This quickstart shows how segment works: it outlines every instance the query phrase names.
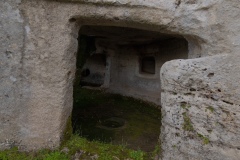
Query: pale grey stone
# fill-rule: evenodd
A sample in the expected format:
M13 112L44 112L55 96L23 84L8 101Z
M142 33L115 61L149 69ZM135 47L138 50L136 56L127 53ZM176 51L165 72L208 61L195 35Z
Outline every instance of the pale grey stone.
M239 112L240 107L239 94L240 90L239 81L240 75L239 68L240 70L239 54L215 56L191 60L177 60L168 62L164 64L161 70L162 79L162 113L163 117L162 122L161 137L163 153L163 159L183 159L199 159L238 160L240 156L240 152L239 148L240 144L240 125ZM184 129L184 125L192 125L192 130L189 131ZM186 115L189 120L189 124L184 118ZM194 88L194 92L190 90ZM228 67L231 63L231 68Z
M81 25L99 25L128 27L154 31L176 36L183 36L188 42L188 57L193 59L172 61L164 65L159 79L162 78L162 97L160 97L160 91L154 96L161 100L163 116L161 140L163 151L163 159L239 159L239 97L239 70L240 30L240 4L238 0L167 0L82 0L78 0L79 3L45 0L0 0L0 7L0 74L0 149L17 146L27 150L31 150L43 148L55 148L60 145L61 139L67 120L71 113L72 105L73 79L74 79L78 32ZM192 121L194 132L183 131L183 112ZM208 138L210 143L203 145L203 137ZM110 86L110 78L107 74L106 86ZM150 86L157 88L161 89L157 83ZM77 22L69 22L70 18L75 18Z

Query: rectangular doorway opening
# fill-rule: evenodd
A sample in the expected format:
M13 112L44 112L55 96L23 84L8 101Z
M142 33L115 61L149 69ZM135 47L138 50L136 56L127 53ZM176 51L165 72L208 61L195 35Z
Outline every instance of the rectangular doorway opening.
M161 88L160 83L160 67L167 61L174 59L186 59L188 56L188 48L187 41L183 38L179 36L168 35L156 32L123 27L105 26L92 26L86 25L81 27L79 34L79 46L77 58L77 67L76 78L74 88L74 103L72 115L72 125L75 132L91 141L94 140L120 145L124 144L131 149L140 149L146 152L151 152L159 143L160 128L161 124L160 97Z

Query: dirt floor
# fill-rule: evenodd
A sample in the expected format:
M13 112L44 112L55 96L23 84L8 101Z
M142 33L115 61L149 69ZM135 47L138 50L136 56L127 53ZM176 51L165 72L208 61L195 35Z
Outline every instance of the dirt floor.
M72 121L74 132L87 139L93 141L97 140L102 142L128 146L128 148L137 150L139 149L144 151L149 152L153 151L159 143L159 139L161 122L161 113L159 109L153 104L132 98L114 94L107 93L103 91L84 89L80 88L75 90L74 95L74 105L72 117Z

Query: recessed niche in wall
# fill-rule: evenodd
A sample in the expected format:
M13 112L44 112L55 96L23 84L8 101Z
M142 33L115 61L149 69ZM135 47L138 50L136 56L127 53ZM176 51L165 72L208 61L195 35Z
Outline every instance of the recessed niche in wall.
M104 82L105 73L106 69L106 55L104 54L95 53L95 54L89 56L89 57L84 65L82 69L81 76L81 80L80 82L81 86L85 86L100 87Z
M144 56L146 57L141 57L140 59L139 70L141 74L155 74L155 65L156 67L155 62L155 58L152 56Z

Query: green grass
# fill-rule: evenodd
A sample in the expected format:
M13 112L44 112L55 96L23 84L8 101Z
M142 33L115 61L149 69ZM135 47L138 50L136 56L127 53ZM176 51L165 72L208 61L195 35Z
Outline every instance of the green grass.
M119 145L115 145L102 143L97 141L93 141L91 142L84 138L80 137L77 135L72 135L72 137L62 146L58 149L54 151L48 150L42 150L38 152L27 152L19 152L16 147L10 150L1 151L0 154L0 160L70 160L76 153L81 152L82 154L79 159L89 159L94 156L99 158L97 159L100 160L106 160L123 159L144 160L149 158L145 152L139 150L137 151L129 149L128 150L125 146ZM64 148L68 148L68 153L64 153L60 151Z
M69 160L70 158L70 156L66 154L59 152L61 151L55 150L57 151L46 150L42 150L38 152L19 152L17 148L13 148L13 149L2 151L0 153L0 160Z
M101 160L114 159L114 157L116 157L120 159L131 158L145 159L143 158L146 157L146 153L142 151L136 151L129 149L128 150L125 146L119 145L115 145L103 143L97 141L93 141L91 142L86 139L75 135L75 136L72 137L66 145L65 147L69 148L70 151L69 152L71 155L79 151L79 148L83 151L87 152L82 156L89 157L89 155L96 155L100 158L97 159Z

